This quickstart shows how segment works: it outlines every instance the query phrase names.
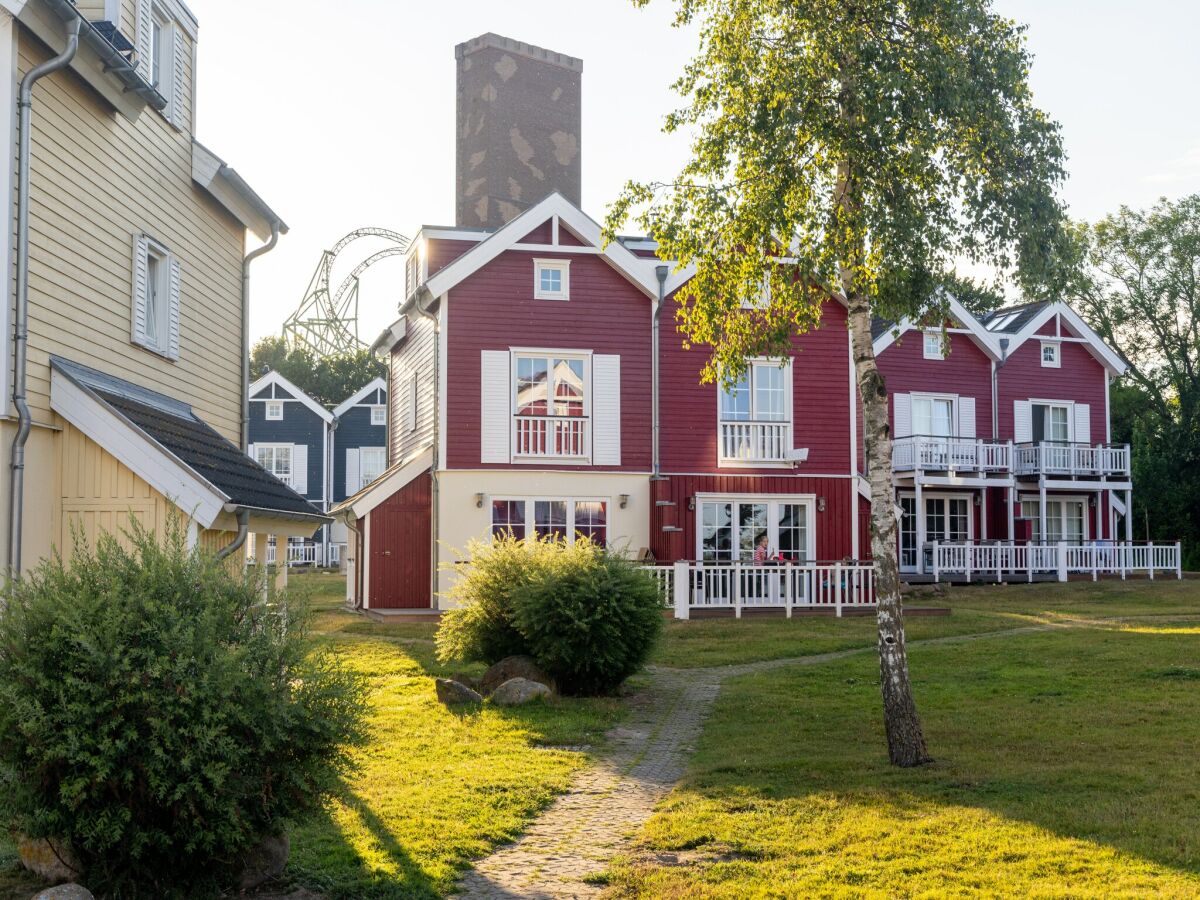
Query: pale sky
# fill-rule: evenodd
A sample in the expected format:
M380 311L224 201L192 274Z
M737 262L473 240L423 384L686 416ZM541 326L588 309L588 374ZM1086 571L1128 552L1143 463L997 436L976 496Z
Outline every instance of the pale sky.
M489 31L583 58L583 207L598 220L627 179L665 179L676 172L687 148L683 139L661 135L662 116L678 102L669 87L696 46L694 34L669 28L673 3L657 0L641 11L627 1L457 0L437 4L388 0L294 0L286 4L241 0L187 0L201 24L197 137L239 171L291 227L277 249L254 264L251 337L279 333L283 321L298 305L322 251L352 229L376 225L413 235L421 224L453 224L455 44ZM1200 190L1200 56L1195 51L1200 5L1188 0L997 0L997 10L1029 25L1029 41L1035 60L1031 78L1037 102L1063 126L1070 176L1064 194L1073 216L1092 220L1125 205L1138 206ZM363 278L359 333L369 343L395 316L403 266L387 259ZM380 244L353 244L335 280Z

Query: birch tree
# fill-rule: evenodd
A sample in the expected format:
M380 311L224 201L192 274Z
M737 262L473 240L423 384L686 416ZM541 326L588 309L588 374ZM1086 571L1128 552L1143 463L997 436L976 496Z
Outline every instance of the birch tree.
M833 297L848 308L854 368L864 416L878 604L878 634L885 727L890 758L898 766L920 765L929 759L909 680L900 597L886 384L876 365L871 338L871 316L939 314L938 287L959 261L987 264L1001 279L1014 275L1025 285L1046 283L1063 212L1054 192L1064 173L1058 126L1034 105L1028 83L1030 59L1022 27L995 14L987 0L675 0L677 25L698 27L699 49L675 85L684 104L666 118L665 130L693 134L690 157L674 180L657 183L630 183L610 210L606 228L611 235L636 210L636 220L659 244L662 257L697 267L675 310L686 341L711 347L703 378L728 383L742 373L749 357L785 355L793 335L819 326L823 303Z

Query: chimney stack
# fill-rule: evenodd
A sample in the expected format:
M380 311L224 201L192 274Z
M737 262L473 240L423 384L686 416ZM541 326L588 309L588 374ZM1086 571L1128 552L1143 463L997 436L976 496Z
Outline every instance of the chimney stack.
M456 157L456 224L460 226L498 228L556 190L578 207L581 200L581 164L580 157L582 60L490 33L455 46L457 74Z

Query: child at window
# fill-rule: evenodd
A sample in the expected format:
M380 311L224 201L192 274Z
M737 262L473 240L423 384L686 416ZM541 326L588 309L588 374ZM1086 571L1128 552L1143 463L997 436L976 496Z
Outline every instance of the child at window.
M764 532L758 536L753 555L753 564L760 565L766 564L769 558L768 547L768 534Z

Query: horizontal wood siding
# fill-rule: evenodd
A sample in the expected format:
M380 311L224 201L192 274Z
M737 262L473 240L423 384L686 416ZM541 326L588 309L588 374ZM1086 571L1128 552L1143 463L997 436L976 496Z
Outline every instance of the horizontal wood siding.
M378 390L369 395L359 404L346 411L339 419L337 428L334 433L334 454L332 494L335 502L346 499L346 450L364 447L387 447L387 425L371 425L371 405L388 403L386 391Z
M998 415L1001 439L1014 439L1014 401L1031 399L1058 400L1090 404L1091 442L1095 444L1106 441L1105 369L1081 343L1061 343L1061 368L1042 367L1039 339L1031 338L1023 343L999 370L998 387L999 396Z
M241 307L241 262L244 250L244 228L192 182L192 132L178 130L148 107L134 123L114 113L73 73L61 72L39 82L32 135L29 393L35 419L49 419L49 356L56 353L191 403L198 414L231 440L238 440L240 413ZM175 363L131 344L132 242L140 232L154 236L176 256L182 267L180 357ZM21 74L49 57L47 50L21 28L18 57ZM190 41L185 39L185 121L191 122L192 51Z
M462 240L451 240L431 239L426 242L427 259L426 264L427 276L431 277L447 265L469 250L477 246L478 242Z
M585 467L592 471L615 470L647 471L650 466L651 445L650 380L650 300L597 255L570 254L570 300L533 300L533 258L553 258L554 254L508 251L452 289L449 294L447 343L449 376L446 402L449 437L446 464L451 468L481 468L480 423L481 350L507 351L515 347L578 350L620 355L621 391L621 466ZM577 469L582 467L539 465L543 469ZM507 464L488 464L486 468L506 468Z
M389 426L388 458L391 465L409 458L432 443L435 427L434 390L436 375L434 367L436 333L434 325L427 316L415 314L409 317L406 338L392 350L388 374ZM407 420L407 406L410 396L409 383L414 373L418 378L416 428L409 431ZM344 467L344 451L339 453Z
M967 334L949 333L950 354L942 359L924 359L923 332L910 329L879 355L878 364L887 384L889 395L900 393L942 393L975 398L975 435L983 439L992 436L991 367L989 358ZM889 402L889 420L894 432L894 405Z
M808 461L800 465L798 471L805 474L848 474L851 468L850 373L845 308L833 300L824 305L820 328L793 339L793 430L795 447L809 449ZM660 338L661 376L660 400L661 406L660 447L663 472L701 473L718 471L718 385L700 383L700 375L709 357L709 347L697 345L684 349L684 337L672 324L673 303L664 313L664 325ZM773 470L760 469L764 475Z
M698 509L689 510L689 501L698 493L741 495L761 494L782 495L792 494L825 497L825 512L815 511L817 560L839 560L852 555L852 504L858 501L852 496L853 480L846 478L818 478L802 476L710 475L672 475L652 484L652 496L656 504L652 513L651 548L658 563L669 563L681 559L695 559L696 551ZM681 532L664 532L663 527L680 527ZM666 501L669 505L660 505L658 501Z
M267 443L302 444L308 448L306 497L319 505L324 500L324 458L325 422L311 409L298 400L284 400L283 405L283 420L266 420L265 415L267 403L253 399L249 404L249 431L251 444ZM277 389L279 394L283 393L282 389Z

